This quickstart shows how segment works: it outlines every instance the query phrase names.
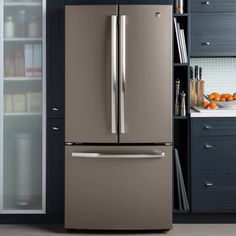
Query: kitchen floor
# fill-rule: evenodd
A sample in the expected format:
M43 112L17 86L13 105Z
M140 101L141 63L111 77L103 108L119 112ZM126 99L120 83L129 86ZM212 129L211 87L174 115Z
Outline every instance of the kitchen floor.
M149 235L156 236L154 235L187 236L207 236L211 235L218 236L236 236L236 224L180 224L176 224L171 231L164 233L140 233L136 234L134 233L117 233L114 235L124 235L130 236L134 235L143 236ZM67 235L89 235L94 236L92 235L107 236L112 235L112 233L93 233L89 232L74 231L70 233L64 231L63 226L59 225L0 225L0 236L36 236L38 235L43 236L58 235L62 236Z

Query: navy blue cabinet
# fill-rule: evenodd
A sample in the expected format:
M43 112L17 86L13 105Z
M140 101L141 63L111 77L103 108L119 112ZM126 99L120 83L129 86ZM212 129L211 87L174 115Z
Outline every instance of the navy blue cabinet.
M47 180L47 206L46 210L48 217L54 219L54 222L62 223L64 219L64 119L48 119L47 126L47 172L46 176Z
M190 11L193 12L236 12L236 1L234 0L190 0Z
M191 56L236 56L236 13L192 13L191 16Z
M47 57L47 66L46 64L47 70L47 118L64 118L64 57L64 0L51 0L47 2L47 49L46 53Z
M235 202L236 194L236 118L193 118L191 121L191 192L192 200L191 202L192 212L236 212L236 200Z

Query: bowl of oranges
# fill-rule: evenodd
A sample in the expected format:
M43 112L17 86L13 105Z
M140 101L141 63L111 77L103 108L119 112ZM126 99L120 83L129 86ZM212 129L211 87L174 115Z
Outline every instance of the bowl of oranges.
M221 107L222 108L236 108L236 93L232 94L226 93L228 94L222 94L214 92L208 95L204 95L206 99L210 102L215 102L217 106Z

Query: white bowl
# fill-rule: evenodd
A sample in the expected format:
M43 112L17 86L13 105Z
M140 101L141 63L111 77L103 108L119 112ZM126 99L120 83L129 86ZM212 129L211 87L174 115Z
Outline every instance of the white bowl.
M204 94L204 96L209 102L214 101L217 105L218 106L222 108L236 108L236 100L230 101L224 101L226 102L212 100L208 98L208 96Z

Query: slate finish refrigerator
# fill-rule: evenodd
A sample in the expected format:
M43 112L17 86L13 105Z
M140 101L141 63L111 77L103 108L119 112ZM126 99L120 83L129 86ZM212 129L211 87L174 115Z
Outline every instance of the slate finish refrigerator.
M118 229L143 230L168 229L172 228L172 87L172 5L74 5L65 7L65 92L66 96L65 109L65 228L72 229Z

